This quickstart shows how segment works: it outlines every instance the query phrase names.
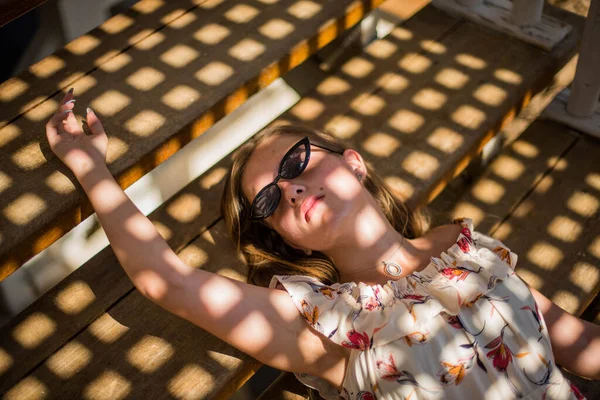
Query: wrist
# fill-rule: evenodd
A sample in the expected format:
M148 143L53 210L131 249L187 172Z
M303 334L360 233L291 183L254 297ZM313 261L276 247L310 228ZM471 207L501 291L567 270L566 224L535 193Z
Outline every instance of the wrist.
M74 175L81 185L86 192L90 189L96 184L100 181L108 177L113 178L113 177L105 163L104 164L96 163L91 161L88 163L81 163L77 170L73 170Z

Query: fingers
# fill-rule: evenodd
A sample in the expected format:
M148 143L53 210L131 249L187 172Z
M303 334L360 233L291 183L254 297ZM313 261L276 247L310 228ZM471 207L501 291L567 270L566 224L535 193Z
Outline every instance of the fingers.
M86 120L92 134L100 134L104 133L104 129L100 121L97 117L95 113L92 109L88 107L87 109Z
M75 101L72 87L65 95L61 101L60 105L55 113L48 122L47 127L48 128L60 129L61 125L61 121L63 121L69 118L68 114L73 113L73 109L75 104Z
M59 140L60 133L67 133L74 135L84 134L82 127L79 124L73 112L75 101L72 88L64 96L58 109L51 119L47 122L46 129L49 141L54 141ZM86 110L86 119L84 121L88 126L92 134L104 134L104 128L93 110L89 106Z
M65 95L61 101L60 105L56 113L57 114L68 112L69 110L73 110L76 101L73 94L73 88L71 88Z
M61 101L61 104L64 104L73 99L74 99L73 90L73 88L70 88L65 95Z

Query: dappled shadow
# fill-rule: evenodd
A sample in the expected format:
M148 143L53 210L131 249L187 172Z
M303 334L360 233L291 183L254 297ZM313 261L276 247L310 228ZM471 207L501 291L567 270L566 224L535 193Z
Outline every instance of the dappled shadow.
M304 60L347 28L344 16L347 1L331 3L326 7L310 0L251 0L233 3L220 0L189 0L169 3L150 1L139 3L126 15L114 17L99 28L69 44L66 49L42 61L19 78L2 85L2 95L7 104L17 104L14 109L2 107L4 125L0 130L0 189L4 203L0 215L0 265L3 278L59 238L93 212L70 171L52 154L44 137L44 125L69 86L74 87L78 113L90 105L102 119L109 136L108 163L110 170L124 189L129 186L222 118L245 102L247 98ZM71 58L87 61L86 68L72 72ZM134 16L153 14L154 24L143 19L138 28ZM356 7L363 14L369 7ZM321 26L327 26L326 32L318 31ZM103 42L112 43L107 50Z
M586 138L575 135L565 126L550 121L536 121L513 143L502 151L481 176L473 176L477 179L471 184L445 191L430 204L437 223L460 216L473 217L476 230L493 236L501 240L518 255L517 272L519 276L565 310L579 316L598 295L600 288L600 230L598 222L600 203L600 172L597 161L600 151L598 143ZM598 392L598 382L587 380L567 372L568 379L575 383L588 398L593 398ZM592 320L597 316L592 314L587 319Z
M149 398L160 396L206 398L226 390L230 382L245 378L260 364L247 355L197 327L166 311L142 296L137 290L132 292L91 322L86 328L69 339L68 343L59 349L6 394L19 399L27 391L34 390L72 398L110 398L119 399L134 395ZM189 265L240 280L245 280L246 268L235 257L231 242L222 231L222 225L211 229L189 244L179 255ZM13 339L23 346L34 348L40 344L32 342L26 320L13 328ZM78 281L79 300L83 299L82 292L92 293L95 283ZM66 289L56 297L73 298L75 293L65 293ZM80 304L82 309L89 304ZM38 314L38 332L39 320L42 316ZM59 303L58 308L65 307Z
M555 67L552 56L518 42L444 16L430 8L385 39L374 43L360 56L350 60L279 120L299 121L330 130L356 147L403 199L421 203L440 181L486 139L488 131L497 126L537 81L539 73ZM76 396L110 394L113 399L160 388L172 396L184 390L213 395L217 389L202 386L223 380L242 379L256 361L185 321L171 315L141 296L134 288L109 247L16 318L3 332L0 354L3 390L61 393ZM105 74L106 83L81 91L83 100L108 117L109 135L126 143L140 142L139 152L156 144L156 135L164 127L179 129L177 116L198 113L205 92L198 89L212 86L195 75L202 70L196 62L207 60L186 44L200 28L193 19L179 28L184 33L171 40L170 35L152 47L155 53L179 52L158 68L140 62L148 56L140 50L139 63L118 61L119 56L112 58L113 67L97 70L96 74ZM233 256L233 246L223 238L220 225L211 225L218 220L217 202L222 189L222 168L230 162L226 160L190 185L154 214L159 230L173 248L189 265L243 279L245 271ZM35 165L25 177L39 185L45 177ZM131 147L111 162L113 168L131 157ZM244 69L244 60L227 58L236 72ZM18 154L18 137L2 147ZM134 101L146 85L152 86L137 105ZM214 184L201 185L214 173ZM241 298L231 309L253 299ZM215 80L220 74L213 72L203 76ZM32 128L35 124L23 116L23 123ZM276 314L276 310L261 309L262 314ZM237 378L225 376L237 368ZM297 343L290 343L289 351L296 350ZM224 91L222 82L212 84Z
M308 94L284 116L285 120L302 122L330 131L336 136L347 141L369 161L398 195L416 204L427 198L441 181L448 182L455 172L454 167L469 154L473 157L495 130L518 109L526 92L540 83L541 72L548 69L556 56L459 20L440 16L440 12L429 10L416 15L405 25L397 27L386 37L373 43L340 67L336 74L323 80L314 92Z
M139 295L115 256L111 247L107 247L97 255L58 284L38 300L6 324L1 330L0 369L2 377L0 391L5 391L39 363L55 352L66 342L89 324L95 324L101 335L120 336L120 332L128 330L129 323L120 325L112 322L111 317L101 317L103 312L131 295L135 296L137 307L155 307L145 299L146 305L139 306ZM179 192L149 216L162 236L173 250L180 253L190 265L201 265L200 253L203 261L213 260L217 255L222 259L232 256L231 244L218 235L219 248L203 239L198 239L206 249L192 252L193 246L181 252L195 238L213 225L218 216L218 204L223 187L223 181L229 161L225 159ZM241 277L244 273L234 257L225 269L229 276ZM93 360L95 353L83 352L81 358ZM220 268L223 264L211 262L207 268ZM41 388L57 384L48 379ZM53 365L61 365L60 358ZM102 351L107 356L111 351ZM233 272L228 267L238 270ZM35 386L24 386L31 389Z
M519 255L517 271L527 282L566 310L579 316L600 289L600 233L597 222L600 205L600 172L597 163L600 147L591 140L570 135L561 125L545 121L536 121L524 134L501 153L489 166L485 173L463 191L456 193L444 193L431 204L439 214L438 219L467 215L473 218L477 230L492 234L501 240Z

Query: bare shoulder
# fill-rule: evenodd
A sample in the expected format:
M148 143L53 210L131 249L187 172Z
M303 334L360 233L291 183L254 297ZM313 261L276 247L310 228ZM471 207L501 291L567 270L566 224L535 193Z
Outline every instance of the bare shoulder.
M443 243L452 242L456 240L461 232L462 228L459 224L446 224L444 225L440 225L429 230L422 236L423 239L429 241L433 243Z

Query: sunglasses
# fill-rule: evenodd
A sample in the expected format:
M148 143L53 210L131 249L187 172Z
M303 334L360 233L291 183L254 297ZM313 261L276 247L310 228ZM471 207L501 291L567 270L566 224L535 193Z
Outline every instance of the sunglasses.
M259 191L254 199L250 208L250 219L256 221L264 219L270 216L276 210L281 198L281 190L277 184L280 179L293 179L299 176L305 169L310 159L311 149L311 145L328 151L342 155L344 150L334 150L321 145L318 145L309 141L308 137L304 137L291 148L287 152L283 157L280 163L278 173L274 181L269 184Z

